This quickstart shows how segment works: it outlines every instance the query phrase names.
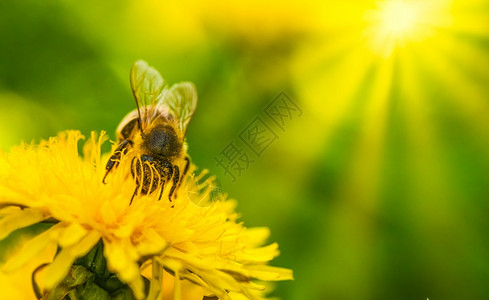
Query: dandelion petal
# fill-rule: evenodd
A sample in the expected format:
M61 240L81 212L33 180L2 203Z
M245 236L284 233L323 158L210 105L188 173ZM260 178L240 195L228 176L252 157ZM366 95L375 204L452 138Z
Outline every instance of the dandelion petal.
M118 243L104 241L105 248L104 249L104 253L107 259L108 268L112 272L117 272L119 280L128 284L131 288L134 294L137 299L142 299L144 296L144 284L140 275L140 271L139 267L137 263L131 256L126 245L119 241Z
M283 268L270 266L266 265L247 265L246 268L251 276L260 280L268 281L289 280L293 280L293 275L292 270Z
M44 250L49 243L53 241L59 233L61 228L61 224L57 224L52 227L39 235L26 242L20 250L14 256L10 257L3 267L2 270L6 272L11 272L16 270L22 267L30 261L43 250Z
M80 224L76 223L72 223L64 229L61 234L58 242L59 244L62 248L69 247L76 243L81 239L87 234L87 232Z
M19 211L18 212L9 214L3 217L0 221L0 240L5 238L12 232L16 230L42 221L48 217L38 208L27 208Z
M50 289L54 287L58 282L62 280L64 276L68 273L70 266L74 263L75 259L85 254L97 243L101 236L96 232L92 231L83 238L80 242L73 246L62 249L57 255L52 263L46 268L45 273L45 280L44 284L46 289Z

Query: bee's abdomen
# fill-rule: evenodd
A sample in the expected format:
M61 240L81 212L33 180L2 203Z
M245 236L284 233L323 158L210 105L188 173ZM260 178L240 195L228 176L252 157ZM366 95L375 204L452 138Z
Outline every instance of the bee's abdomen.
M132 139L134 134L134 132L137 128L138 124L138 119L136 118L131 120L118 131L118 138L122 140L128 139Z

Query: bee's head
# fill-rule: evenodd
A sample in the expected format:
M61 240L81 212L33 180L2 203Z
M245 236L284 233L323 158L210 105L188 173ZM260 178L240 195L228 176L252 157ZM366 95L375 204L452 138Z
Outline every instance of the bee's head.
M173 127L169 126L156 126L147 134L143 137L143 143L149 155L164 157L178 156L182 148L182 143L179 139Z

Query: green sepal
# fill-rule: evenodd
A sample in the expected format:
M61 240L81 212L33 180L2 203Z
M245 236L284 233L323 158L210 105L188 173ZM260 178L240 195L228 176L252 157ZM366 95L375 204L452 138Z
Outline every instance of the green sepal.
M119 280L116 274L110 273L107 268L107 263L103 253L104 245L101 239L85 256L76 259L67 276L53 289L44 293L43 299L50 300L60 300L62 299L79 300L99 299L136 300L129 286ZM142 277L145 283L146 294L149 289L149 280L143 276Z
M105 257L103 254L104 249L102 240L100 240L86 255L77 259L74 263L74 265L81 265L85 267L89 270L95 275L97 279L105 280L109 278L112 274L108 271Z
M62 299L69 294L78 287L89 281L93 280L94 276L88 269L82 266L72 266L69 271L66 277L54 288L45 292L43 298L43 299L48 300L57 300Z
M125 287L127 287L127 285L121 282L115 274L112 274L102 285L107 291L111 292L111 293L116 291Z
M124 286L126 287L119 289L113 293L112 294L112 300L135 300L135 298L131 290L128 286Z
M82 300L90 300L94 299L101 300L108 300L112 299L107 291L102 288L95 283L93 281L89 280L84 285L80 286L75 290L76 292L77 299Z

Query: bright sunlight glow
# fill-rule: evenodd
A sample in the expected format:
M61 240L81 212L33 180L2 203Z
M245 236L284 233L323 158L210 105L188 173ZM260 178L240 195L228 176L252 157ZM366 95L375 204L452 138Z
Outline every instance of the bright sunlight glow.
M430 29L432 18L433 8L430 4L423 1L395 0L386 0L377 3L376 9L370 10L365 13L365 19L368 23L366 31L369 40L375 51L389 57L396 47L405 45L407 41L422 40Z
M395 37L401 37L410 33L410 31L415 29L417 18L419 16L415 6L407 2L401 1L388 1L383 4L379 11L379 15L383 31Z

